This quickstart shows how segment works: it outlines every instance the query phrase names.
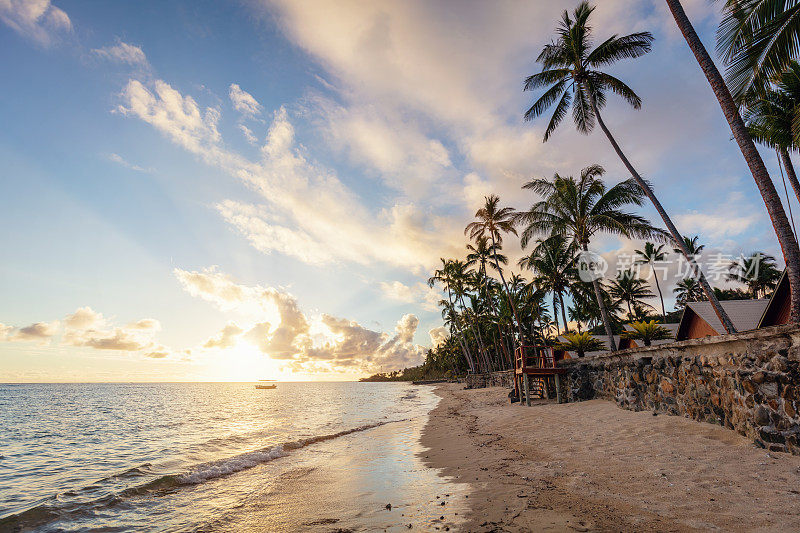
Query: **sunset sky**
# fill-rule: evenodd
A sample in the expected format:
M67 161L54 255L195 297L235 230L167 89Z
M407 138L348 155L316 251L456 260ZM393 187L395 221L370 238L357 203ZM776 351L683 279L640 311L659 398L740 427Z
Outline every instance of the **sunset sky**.
M523 209L535 199L519 186L529 178L575 173L592 162L605 165L610 183L627 177L601 132L582 137L567 120L546 145L541 142L545 120L525 124L521 116L534 95L522 92L522 79L538 69L533 59L550 38L560 12L578 1L365 1L117 2L0 0L0 225L0 381L98 381L312 379L353 379L368 373L414 365L442 332L437 302L441 295L424 283L440 258L464 255L463 229L488 193L499 194L504 204ZM611 68L643 97L643 109L636 112L611 96L605 118L636 165L651 181L682 232L700 235L708 250L734 254L760 250L780 255L765 209L711 91L662 2L602 0L594 17L595 36L650 30L656 37L652 54ZM683 2L707 46L713 50L718 5L704 0ZM595 245L610 257L640 245L608 238ZM778 177L774 155L763 152L770 170ZM508 240L509 254L515 264L519 246ZM655 222L654 210L641 210Z

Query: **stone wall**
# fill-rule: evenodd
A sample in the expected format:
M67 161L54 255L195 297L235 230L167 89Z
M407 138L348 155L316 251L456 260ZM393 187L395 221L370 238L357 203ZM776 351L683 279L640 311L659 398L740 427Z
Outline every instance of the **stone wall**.
M498 372L475 374L468 374L465 379L466 388L481 388L493 386L498 386L510 388L513 388L514 384L513 378L514 374L512 370L498 371Z
M753 439L756 443L769 449L800 454L800 327L783 325L738 334L685 341L645 348L625 350L602 356L565 361L560 364L568 369L564 390L566 401L577 401L595 398L614 400L620 407L687 416L697 420L723 425Z

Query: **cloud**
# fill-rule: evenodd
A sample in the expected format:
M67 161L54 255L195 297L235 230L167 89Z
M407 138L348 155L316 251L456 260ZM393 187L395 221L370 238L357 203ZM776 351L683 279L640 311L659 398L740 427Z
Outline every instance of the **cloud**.
M34 41L43 46L50 46L62 35L68 33L72 30L72 25L69 17L63 10L51 4L50 0L0 0L0 20L19 34Z
M343 184L334 171L307 157L302 148L296 145L293 126L284 107L276 110L258 161L252 161L223 147L217 127L219 113L211 107L203 112L192 97L182 95L161 80L155 81L153 92L138 81L131 80L122 95L123 103L118 110L128 116L135 116L151 124L174 142L212 164L220 167L258 193L264 202L251 204L228 200L220 202L217 207L223 217L246 237L256 248L265 253L279 252L312 264L345 261L363 264L386 263L418 270L434 264L442 256L454 251L452 244L461 234L461 223L440 214L432 207L422 209L411 202L393 203L378 209L366 206L356 194Z
M203 347L206 348L228 348L234 346L238 338L244 331L244 330L232 322L229 322L217 335L207 340Z
M205 348L232 347L240 338L257 347L262 353L294 370L311 371L374 371L382 366L412 366L421 362L424 348L412 343L419 321L416 316L409 314L403 316L397 323L393 334L372 330L361 325L355 321L326 314L310 316L303 312L296 299L289 293L270 287L240 285L234 282L230 277L212 268L201 271L187 271L176 269L176 275L190 294L230 310L239 310L243 305L251 318L251 325L243 327L231 322L220 332L205 343ZM259 306L262 312L252 312Z
M724 243L726 239L738 236L744 233L755 225L763 220L763 214L756 203L750 201L739 192L730 192L725 199L714 203L712 209L707 209L703 212L696 211L675 215L678 225L686 235L701 234L706 239L720 243Z
M60 323L59 321L47 322L37 322L25 327L17 329L10 336L6 330L6 339L14 341L37 341L45 345L56 334Z
M258 143L258 139L252 131L248 127L243 124L238 124L237 127L242 133L249 144L255 145Z
M379 286L384 296L392 300L405 303L417 303L421 305L423 309L434 312L438 311L438 304L441 298L441 292L430 287L426 283L418 282L412 286L406 285L399 281L392 282L380 282Z
M150 331L161 331L161 325L159 321L155 319L151 318L144 318L128 324L125 328L133 330Z
M450 337L449 332L446 327L442 326L429 330L429 334L431 341L433 347L437 347Z
M0 323L0 341L4 341L9 339L11 332L15 329L11 326L10 326Z
M235 109L244 115L249 117L253 117L261 113L263 106L249 93L241 89L238 84L231 84L229 90L229 96Z
M106 322L102 314L95 311L89 307L85 306L77 309L73 314L67 316L64 320L64 325L67 330L85 330L100 327L102 327Z
M151 174L154 172L154 168L146 168L130 163L121 156L115 153L108 154L108 159L113 162L117 163L127 168L140 172Z
M145 54L140 47L126 43L122 41L118 41L115 45L92 50L92 53L103 59L114 62L127 64L133 66L149 68L149 64Z

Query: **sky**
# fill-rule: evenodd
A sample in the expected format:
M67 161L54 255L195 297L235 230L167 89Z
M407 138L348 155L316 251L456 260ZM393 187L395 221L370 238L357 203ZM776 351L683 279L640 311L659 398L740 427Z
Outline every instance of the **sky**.
M425 283L441 257L464 257L464 228L488 194L499 194L503 204L522 210L536 199L520 185L531 178L574 173L594 162L605 166L609 184L628 177L601 132L581 136L566 120L548 143L541 143L546 119L527 123L521 117L535 95L521 91L524 77L537 71L536 55L550 39L560 13L577 0L465 2L308 0L125 2L0 0L0 225L0 381L169 381L349 379L417 364L444 333L436 302L443 296ZM651 54L609 68L644 99L639 112L611 97L604 116L631 160L649 180L683 234L699 235L709 255L728 256L759 250L781 257L765 208L712 93L662 1L604 0L593 15L595 38L647 30L656 38ZM702 0L683 2L708 49L713 49L718 5ZM592 246L615 264L642 244L601 237ZM505 245L513 265L523 252L511 238ZM778 175L774 154L763 153L774 178ZM671 277L665 289L668 308L674 303ZM656 222L656 212L647 205L639 211Z

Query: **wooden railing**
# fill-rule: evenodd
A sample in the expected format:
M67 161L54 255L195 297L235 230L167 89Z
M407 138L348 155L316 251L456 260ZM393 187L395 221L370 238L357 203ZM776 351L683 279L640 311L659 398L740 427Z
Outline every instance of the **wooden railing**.
M532 368L555 368L556 366L552 348L547 346L531 346L519 345L515 351L515 369Z

